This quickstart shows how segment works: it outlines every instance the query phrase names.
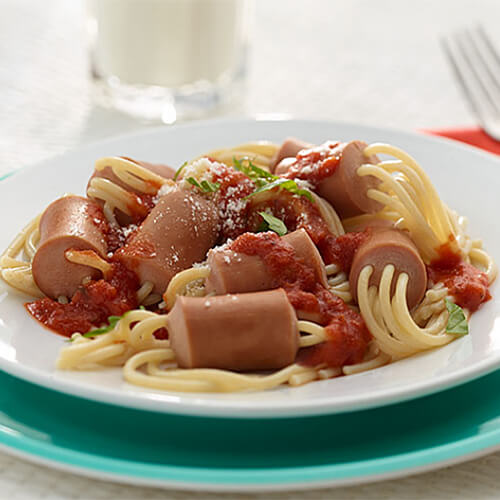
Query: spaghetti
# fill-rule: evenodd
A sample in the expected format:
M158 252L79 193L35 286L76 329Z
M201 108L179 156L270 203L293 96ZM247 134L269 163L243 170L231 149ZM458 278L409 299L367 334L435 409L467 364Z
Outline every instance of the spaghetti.
M109 157L98 160L87 191L93 223L98 245L64 248L62 259L82 271L74 293L52 293L53 301L43 298L45 309L61 314L79 314L83 307L102 315L99 294L124 296L108 303L106 311L132 309L119 316L111 314L109 326L73 333L70 344L62 348L56 366L62 370L88 370L123 365L123 377L130 383L156 389L193 392L224 392L271 389L282 384L296 385L367 371L413 354L449 343L458 335L449 329L450 303L463 312L464 321L489 297L488 286L496 279L497 267L480 242L467 235L467 219L445 206L422 167L405 152L389 144L331 143L303 151L282 166L273 164L280 155L280 146L263 141L210 152L182 166L173 180L157 174L147 166L126 158ZM0 258L1 276L11 286L33 297L44 297L33 262L46 243L47 224L38 215L19 234ZM180 221L176 229L161 235L143 233L150 218ZM266 339L250 343L247 338L260 338L258 323L281 325L278 331L291 331L286 340L271 328ZM230 369L195 361L210 358L207 349L228 357ZM205 240L201 255L209 255L201 264L188 249ZM266 371L263 375L239 373L238 364ZM204 347L201 331L212 334L212 347ZM167 261L157 262L159 244L169 257ZM457 289L456 276L467 282L466 293ZM334 181L337 199L327 191ZM175 235L184 245L167 243ZM379 161L376 155L390 155L393 159ZM289 233L280 237L261 230ZM234 322L241 331L229 335ZM275 367L279 351L285 361ZM154 310L137 309L132 304L143 305ZM108 247L107 254L99 251L101 243ZM158 213L159 199L167 208ZM190 231L197 243L187 243ZM245 323L247 316L256 320Z

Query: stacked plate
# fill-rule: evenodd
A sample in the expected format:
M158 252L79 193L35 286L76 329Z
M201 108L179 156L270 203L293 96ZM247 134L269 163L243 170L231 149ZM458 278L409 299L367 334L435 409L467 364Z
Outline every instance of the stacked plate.
M261 393L211 394L164 393L125 384L119 369L85 373L59 372L53 366L64 339L40 327L22 308L26 298L3 286L0 290L0 379L0 443L6 450L21 457L85 475L127 482L178 488L239 491L307 488L362 482L408 474L462 461L500 448L500 402L496 396L500 373L491 373L500 366L499 291L496 283L492 288L493 298L472 318L470 334L436 350L357 375L315 382L299 388L281 388ZM483 238L487 250L500 263L500 235L494 231L494 216L500 212L500 162L493 156L444 140L388 130L339 123L312 121L259 121L244 120L211 122L155 130L101 142L20 172L0 182L0 197L4 211L0 248L5 248L20 228L52 200L66 192L82 193L97 157L119 155L177 165L210 149L261 139L278 142L291 135L314 143L330 139L362 139L368 142L387 142L405 149L424 166L446 203L469 218L471 235Z

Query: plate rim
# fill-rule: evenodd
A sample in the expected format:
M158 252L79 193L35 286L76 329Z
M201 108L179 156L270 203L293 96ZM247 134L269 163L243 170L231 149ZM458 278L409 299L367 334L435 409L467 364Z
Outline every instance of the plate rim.
M340 462L312 465L290 465L273 468L231 469L223 466L209 467L157 463L116 457L73 449L79 434L70 434L74 440L64 440L65 445L54 444L53 440L31 431L37 427L28 427L30 432L22 433L23 422L7 418L0 426L0 451L30 462L87 477L127 484L191 491L231 492L263 492L314 489L358 485L418 474L472 460L496 451L500 450L500 425L484 430L480 434L455 439L452 435L446 442L434 445L430 441L424 448L372 458L363 458L344 463ZM63 430L55 425L51 430L50 438ZM56 394L56 398L74 398L48 389L43 389ZM14 393L14 405L23 391L10 391ZM13 378L14 384L33 384ZM97 403L102 411L106 412L106 405ZM461 389L457 389L454 397L460 397ZM82 401L82 405L97 404L93 402ZM494 384L493 380L478 383ZM0 378L11 376L0 373ZM456 429L456 435L460 436L460 429ZM53 412L60 413L61 409L54 409ZM0 412L5 409L0 403Z
M500 364L500 353L497 359L486 360L462 371L461 375L451 374L440 377L438 382L422 382L411 390L396 389L389 393L382 391L372 394L359 403L355 402L356 398L345 398L344 406L332 408L332 402L317 403L301 407L298 413L295 405L286 406L281 408L256 408L249 406L232 406L228 404L212 406L192 400L169 402L163 401L161 405L156 401L127 394L111 393L105 390L56 379L53 375L42 373L29 367L17 365L0 356L0 368L18 378L55 391L87 399L126 407L164 413L209 417L252 418L297 418L308 416L334 414L385 406L411 400L455 387L488 374L497 369ZM249 117L238 118L220 118L180 124L168 127L159 126L107 137L101 140L93 141L20 169L1 178L2 184L15 180L19 172L42 169L44 165L75 155L83 154L92 148L106 146L106 144L144 136L168 134L170 130L197 128L228 125L243 126L252 123L294 123L300 126L311 124L342 127L354 127L376 132L397 134L426 142L437 143L460 149L500 164L500 160L496 155L466 144L439 136L430 136L424 133L343 121L317 119Z

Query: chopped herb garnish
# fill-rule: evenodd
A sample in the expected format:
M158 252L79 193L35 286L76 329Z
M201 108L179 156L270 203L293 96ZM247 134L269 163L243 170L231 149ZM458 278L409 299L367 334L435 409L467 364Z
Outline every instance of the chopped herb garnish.
M257 212L263 217L264 221L263 225L259 226L259 231L272 230L280 236L284 236L288 231L286 226L284 222L270 214L265 212Z
M203 180L199 183L194 177L190 177L185 180L188 182L199 189L203 192L209 193L210 192L214 192L218 190L220 186L220 183L215 182L211 182L207 180Z
M288 179L274 175L267 171L253 164L251 160L247 158L240 160L234 157L233 158L234 168L243 173L253 181L257 188L254 192L250 194L247 198L264 191L279 187L299 196L305 196L309 201L314 202L311 192L307 189L300 188L294 179Z
M233 157L234 168L239 171L243 173L248 177L259 187L265 184L270 181L278 179L279 177L274 175L267 171L253 164L249 158L244 158L241 160L236 159L238 158Z
M109 316L108 319L108 325L95 329L91 330L83 335L83 337L91 338L108 332L114 329L116 325L123 317L124 316Z
M463 310L461 307L447 299L445 299L445 303L449 314L449 316L446 328L446 332L454 335L461 336L469 334L467 319Z
M206 192L213 192L217 191L220 187L220 183L216 182L211 182L207 180L203 180L201 183L202 189Z
M290 179L283 178L279 178L258 188L254 192L247 196L247 198L251 197L262 192L276 188L280 187L279 188L287 190L292 193L301 196L305 196L309 201L314 202L311 192L309 190L300 188L294 180Z
M115 316L113 315L108 317L108 325L98 328L91 330L81 336L88 338L92 338L95 336L101 335L110 331L114 329L117 323L123 318L124 318L128 311L121 316ZM138 309L141 310L146 310L145 305L140 305ZM73 341L73 337L68 339L69 342Z
M176 181L178 177L184 168L187 166L188 162L186 161L178 168L173 178L174 181Z

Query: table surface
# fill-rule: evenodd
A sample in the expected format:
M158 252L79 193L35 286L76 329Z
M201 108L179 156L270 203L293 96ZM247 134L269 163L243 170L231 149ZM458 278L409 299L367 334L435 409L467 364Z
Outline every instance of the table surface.
M440 37L480 21L500 46L500 40L495 32L500 18L500 2L493 0L422 0L415 2L396 0L307 1L303 0L257 1L247 92L241 101L220 112L217 116L250 116L282 113L297 117L339 120L401 128L410 130L474 124L474 120L454 81L439 45ZM149 127L119 113L96 106L88 73L83 6L79 1L55 0L2 0L0 22L0 175L104 137ZM266 495L209 495L138 488L88 479L30 464L0 453L0 497L13 500L32 498L58 499L216 498L333 498L497 498L500 487L500 453L446 469L408 478L341 489Z

